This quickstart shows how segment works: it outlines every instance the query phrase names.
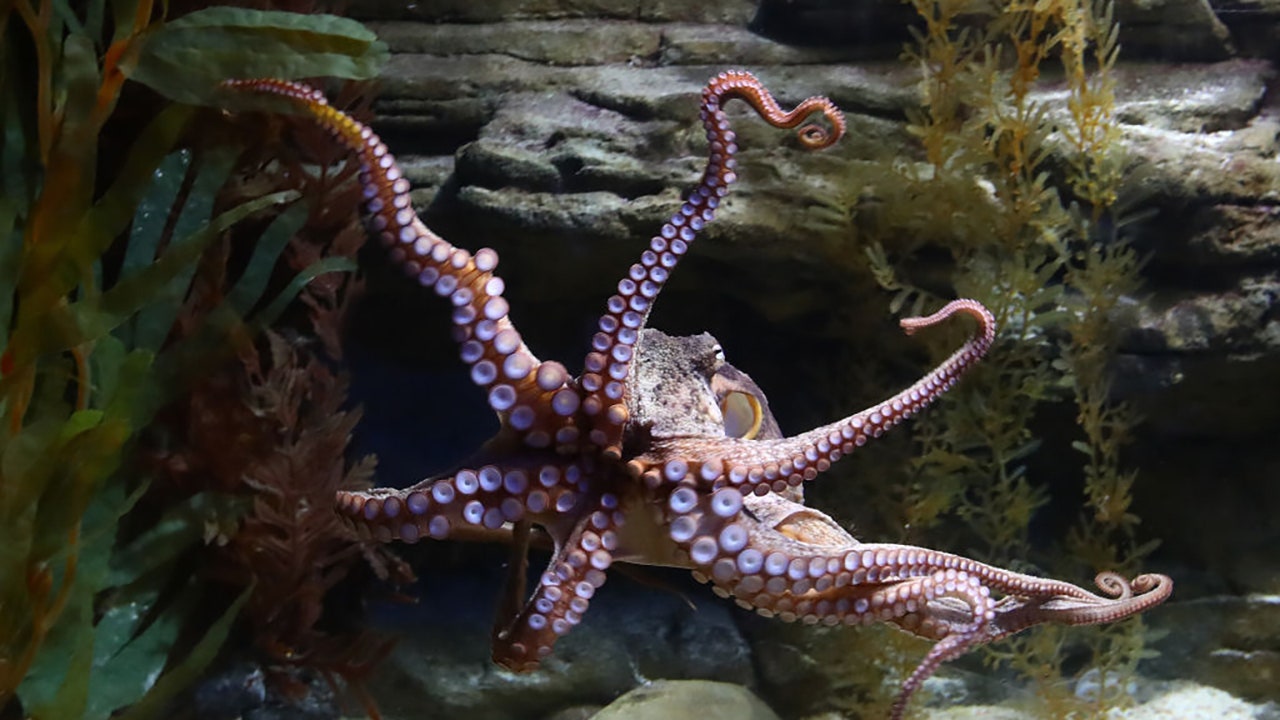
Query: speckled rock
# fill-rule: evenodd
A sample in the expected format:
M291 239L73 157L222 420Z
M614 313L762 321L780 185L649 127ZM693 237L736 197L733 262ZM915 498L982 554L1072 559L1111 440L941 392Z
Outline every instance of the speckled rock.
M1191 292L1170 297L1158 297L1144 307L1131 331L1134 335L1127 348L1138 352L1215 353L1250 353L1273 352L1280 348L1280 318L1273 317L1272 308L1280 297L1280 277L1272 273L1240 277L1231 287L1214 291Z
M659 681L636 688L622 696L595 715L593 720L780 720L778 715L747 689L738 685L705 681Z
M1274 702L1258 705L1251 704L1221 690L1189 683L1175 683L1153 700L1138 706L1111 713L1108 717L1118 720L1273 720L1280 715L1280 710Z
M176 704L183 708L184 716L197 720L335 720L339 719L341 701L335 695L332 683L314 669L280 666L265 668L256 661L239 661L217 669L198 682ZM281 692L280 687L290 687L290 692Z
M1132 707L1110 711L1099 717L1109 720L1273 720L1280 715L1273 704L1256 705L1235 697L1224 691L1191 683L1178 683L1162 689L1153 699ZM925 711L919 717L929 720L1038 720L1039 716L1012 708L995 706L963 706Z
M1156 676L1170 678L1196 678L1205 684L1236 697L1254 701L1280 703L1280 596L1255 594L1243 596L1212 596L1171 604L1150 615L1147 622L1154 629L1176 635L1176 640L1161 643L1162 653L1147 665L1147 670Z
M1214 204L1195 208L1188 214L1189 232L1182 247L1162 253L1164 262L1175 263L1181 267L1242 268L1280 265L1280 206L1266 204L1256 205Z
M1134 63L1121 65L1115 73L1117 84L1116 112L1118 121L1126 126L1143 127L1153 130L1166 130L1185 135L1206 134L1244 129L1256 120L1265 123L1254 135L1261 144L1257 149L1265 150L1268 117L1259 117L1260 106L1265 97L1268 83L1275 73L1269 62L1239 59L1213 63L1172 65Z

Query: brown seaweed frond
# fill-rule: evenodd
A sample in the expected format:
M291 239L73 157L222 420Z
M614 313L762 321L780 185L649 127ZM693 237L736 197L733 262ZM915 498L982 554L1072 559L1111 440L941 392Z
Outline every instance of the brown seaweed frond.
M286 695L305 690L286 669L301 667L319 671L336 688L340 679L372 717L378 712L360 686L372 666L391 649L391 640L326 616L331 591L356 568L368 567L376 576L402 583L413 580L409 567L382 547L360 542L332 512L337 490L367 487L376 462L372 457L348 460L348 445L361 411L347 407L347 377L340 369L341 337L348 309L363 287L356 274L331 272L311 275L271 330L235 325L225 362L199 380L185 397L167 408L149 453L158 476L157 492L182 495L211 491L246 499L247 509L236 532L223 533L207 561L210 579L242 589L252 588L240 620L266 664L282 670L269 676ZM267 282L264 304L316 267L350 267L366 236L357 220L361 194L354 180L355 166L333 152L329 139L287 119L269 119L237 115L217 130L250 139L218 203L230 205L283 190L297 192L303 212L280 252L281 260ZM256 245L231 232L204 254L176 323L171 342L180 342L218 313L235 291L233 282L254 260ZM249 224L247 232L264 231Z
M921 451L899 493L879 492L879 516L901 519L900 526L917 535L946 529L988 562L1024 567L1033 557L1067 575L1107 569L1133 574L1155 543L1140 541L1131 504L1138 473L1122 461L1122 452L1139 420L1126 405L1114 401L1110 386L1118 313L1126 296L1138 291L1140 261L1120 236L1104 235L1124 182L1112 73L1119 53L1112 0L907 0L920 14L921 26L903 58L920 70L921 107L908 113L908 131L920 140L920 162L895 161L876 182L878 226L865 227L874 242L866 250L872 274L882 287L895 293L890 309L910 314L953 294L978 299L992 309L1002 330L993 351L969 381L913 427ZM1146 651L1139 620L1065 634L1052 628L1019 636L987 652L987 660L1008 665L1035 682L1046 717L1102 712L1125 701L1121 689ZM1048 446L1069 444L1079 460L1084 489L1079 520L1060 540L1066 552L1046 553L1029 531L1052 492L1029 460ZM1106 681L1097 698L1077 698L1064 688L1065 659L1082 646L1090 663L1076 673L1099 672ZM1075 433L1040 433L1045 403L1072 404L1077 413ZM1042 90L1050 80L1065 89L1065 102Z
M242 481L254 494L253 510L227 548L224 571L240 583L255 582L257 588L247 607L256 645L277 660L306 663L321 650L335 651L316 628L321 619L325 595L361 559L362 549L331 508L337 490L366 487L375 462L370 456L348 465L344 455L360 411L342 409L346 399L346 379L330 371L323 363L275 333L268 333L269 361L263 366L247 369L245 399L254 416L263 420L273 439L272 448L243 468ZM333 663L332 659L316 656L317 664Z

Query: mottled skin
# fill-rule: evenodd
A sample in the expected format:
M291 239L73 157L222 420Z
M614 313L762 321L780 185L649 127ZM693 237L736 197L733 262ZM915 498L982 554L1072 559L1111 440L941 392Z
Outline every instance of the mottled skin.
M938 666L976 646L1046 621L1077 625L1115 621L1163 602L1173 587L1166 575L1142 575L1130 582L1110 572L1096 577L1103 596L1068 583L1015 573L944 552L904 545L861 543L822 512L803 505L801 484L938 398L990 348L995 332L993 316L976 301L956 299L931 316L901 321L907 333L965 314L977 321L970 340L917 383L874 407L797 436L783 437L758 386L728 363L711 335L675 339L645 327L649 311L667 278L734 182L736 142L721 104L739 97L775 128L797 128L803 146L816 150L834 143L845 131L844 117L826 98L811 98L785 113L755 78L744 72L724 72L704 89L701 116L709 140L708 166L682 208L663 225L609 299L579 376L533 355L510 320L494 251L457 249L425 227L409 203L409 187L384 145L368 128L329 106L321 94L303 85L275 80L230 81L230 89L281 96L318 122L360 157L370 227L409 276L450 302L460 356L501 421L500 431L460 466L406 488L339 493L336 509L364 535L384 542L506 533L516 543L511 588L520 593L530 526L542 528L555 545L552 558L526 602L508 598L493 637L493 660L514 671L531 671L581 619L611 564L618 561L686 568L717 593L765 616L829 625L886 622L936 643L901 688L891 718L900 718L911 695ZM814 113L822 114L831 130L804 121Z

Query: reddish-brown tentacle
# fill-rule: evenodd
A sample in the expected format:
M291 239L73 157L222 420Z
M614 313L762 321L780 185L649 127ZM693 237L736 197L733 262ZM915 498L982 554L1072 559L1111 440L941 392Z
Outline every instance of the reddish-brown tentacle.
M883 589L895 583L947 574L1011 596L1068 599L1085 606L1117 600L1098 596L1070 583L1012 572L954 554L906 545L858 542L847 535L818 544L795 539L757 521L760 513L744 514L747 499L736 487L722 486L710 494L692 484L682 484L670 494L663 509L670 539L688 553L691 563L733 596L751 600L752 606L815 623L830 617L838 621L888 619L875 614L886 604L893 605L892 596L870 597L862 604L847 596L848 603L838 603L841 587ZM790 501L774 500L797 511L814 512ZM782 607L774 602L787 597L794 603ZM794 604L800 598L808 599L806 604Z
M608 457L621 457L621 435L630 415L624 398L635 346L654 301L671 273L705 224L711 221L721 200L736 179L736 137L722 108L724 101L737 97L747 102L767 123L780 128L795 128L816 112L821 112L833 128L828 132L819 125L805 125L799 132L800 141L811 150L826 147L838 140L846 130L843 114L825 97L810 97L793 110L785 113L753 74L733 70L714 77L703 91L701 117L709 143L709 157L701 179L680 209L663 226L607 302L607 312L600 318L580 381L585 393L582 406L590 425L589 440Z
M596 590L605 583L607 570L613 562L613 552L618 546L618 532L624 521L616 495L606 493L597 498L584 499L575 515L582 517L553 555L532 596L510 626L499 631L492 646L493 662L515 672L526 672L534 669L552 652L555 642L579 624Z
M795 526L779 531L777 521L815 511L776 496L759 499L744 497L736 487L723 486L710 493L691 482L675 487L662 509L669 535L700 579L711 583L718 595L734 598L740 605L768 617L830 625L887 622L937 643L903 683L890 718L900 718L912 694L940 665L978 645L992 642L1031 626L1051 622L1074 626L1110 622L1141 612L1164 601L1172 591L1172 581L1164 575L1140 575L1131 584L1115 573L1101 573L1095 582L1109 597L1098 595L1070 583L1012 572L953 554L907 545L862 543L824 522L810 534ZM822 539L818 543L797 539L797 533ZM766 503L746 512L752 501ZM992 592L1006 596L997 601Z
M954 385L964 373L985 355L995 338L995 318L977 301L961 299L953 301L928 317L902 319L901 326L908 333L939 323L957 314L966 314L978 320L978 329L963 346L914 384L877 405L835 422L792 437L774 440L748 441L727 438L717 441L714 448L703 438L679 438L657 442L648 467L633 465L652 483L660 479L672 482L694 480L712 484L725 482L764 494L771 491L779 492L815 477L840 458L930 405Z
M1077 626L1110 623L1145 611L1162 603L1170 597L1173 587L1172 578L1161 574L1142 574L1130 581L1115 572L1103 572L1096 575L1095 582L1103 595L1082 591L1083 595L1069 595L1065 593L1024 596L1031 599L1001 610L998 625L1002 632L996 639L1033 625L1051 622Z
M405 273L452 303L454 331L462 359L469 367L472 381L486 390L489 405L499 415L504 427L516 433L528 445L539 448L576 442L579 396L566 369L559 362L542 362L530 351L509 317L503 282L494 272L498 261L497 253L485 247L474 255L445 241L425 226L412 207L409 194L410 186L384 143L368 127L329 105L323 94L303 84L273 79L248 79L223 82L228 89L279 96L307 114L359 157L369 225Z
M555 521L581 504L583 472L577 464L541 463L532 461L501 466L491 464L457 470L449 475L430 478L404 489L378 488L367 491L342 491L337 494L337 510L364 535L383 542L396 540L412 543L424 538L443 539L462 531L496 530L509 522L531 519L543 524Z
M1113 622L1140 613L1164 602L1172 593L1172 578L1158 574L1141 574L1131 582L1111 571L1098 574L1095 582L1109 597L1096 595L1078 587L1065 583L1073 591L1060 594L1048 593L1008 596L991 606L989 619L973 630L959 628L972 619L973 607L958 607L941 602L925 604L915 611L891 620L903 629L926 638L938 635L939 631L946 633L903 683L893 704L889 720L900 720L914 692L944 663L979 645L996 641L1027 628L1048 623L1076 626Z

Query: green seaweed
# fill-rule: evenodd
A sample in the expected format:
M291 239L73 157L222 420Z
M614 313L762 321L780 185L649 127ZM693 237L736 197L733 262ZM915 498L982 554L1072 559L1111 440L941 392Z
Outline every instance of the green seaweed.
M356 79L373 79L388 57L387 47L370 31L354 21L331 15L304 15L290 12L262 11L231 7L212 7L183 16L158 28L147 40L146 52L131 73L133 78L180 102L206 103L220 82L229 78L270 77L289 79L323 76Z
M164 10L145 0L96 0L74 7L63 2L18 0L0 5L0 120L0 328L0 626L0 710L20 701L22 716L34 718L106 718L128 707L127 718L151 717L213 660L251 594L251 584L209 624L181 643L197 615L207 580L179 566L182 552L203 543L207 527L231 535L249 508L241 499L204 493L178 499L157 514L137 509L153 484L133 459L141 432L199 376L232 355L234 338L250 336L275 320L313 278L353 267L347 258L327 258L295 271L282 283L268 283L302 214L287 210L270 226L235 282L231 297L183 327L201 271L217 241L248 218L295 204L299 193L288 190L229 204L220 200L241 150L217 132L197 143L190 132L199 123L217 122L188 104L159 103L144 94L122 92L130 78L185 103L213 102L216 81L250 73L370 77L386 50L359 24L330 17L212 7L166 23ZM255 53L239 62L227 49L245 33L257 43ZM178 73L185 61L204 77L184 85ZM191 49L219 58L202 64ZM122 532L153 515L154 523Z
M906 0L922 18L903 59L920 70L921 106L908 114L908 130L920 143L919 162L892 161L875 180L876 208L855 220L871 274L892 295L891 311L912 314L937 306L948 293L979 299L993 311L1001 329L995 348L974 374L914 426L919 455L909 462L903 489L874 495L883 516L896 518L905 535L935 534L996 565L1030 569L1046 563L1056 576L1075 577L1113 569L1131 577L1156 543L1141 540L1131 505L1137 472L1126 466L1121 453L1138 421L1130 408L1111 399L1110 372L1120 300L1138 291L1140 260L1122 237L1109 233L1124 186L1112 73L1120 49L1110 0L1021 0L996 4L974 0ZM1129 703L1124 690L1140 659L1151 654L1140 618L1084 629L1041 628L983 650L988 662L1007 665L1034 682L1039 699L1038 715L1063 718ZM1054 552L1045 552L1028 533L1050 495L1029 469L1029 460L1050 444L1069 444L1082 460L1084 511ZM1076 405L1078 436L1065 440L1036 435L1036 418L1048 402ZM1038 93L1047 72L1068 91L1060 106ZM1073 693L1063 675L1079 678L1097 674L1098 693ZM1085 666L1067 673L1067 648L1084 649ZM938 282L937 248L946 251L945 287ZM939 358L954 343L942 336L932 350Z

